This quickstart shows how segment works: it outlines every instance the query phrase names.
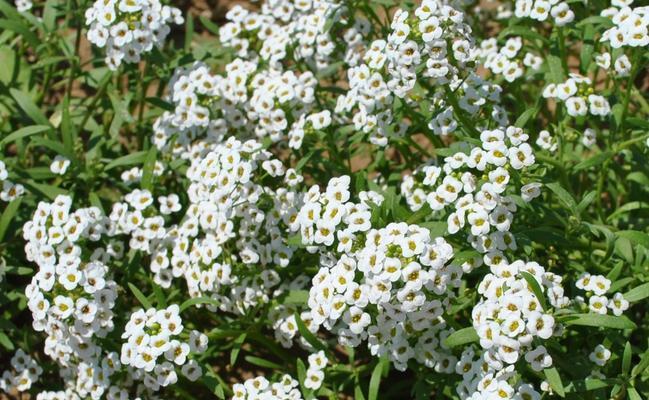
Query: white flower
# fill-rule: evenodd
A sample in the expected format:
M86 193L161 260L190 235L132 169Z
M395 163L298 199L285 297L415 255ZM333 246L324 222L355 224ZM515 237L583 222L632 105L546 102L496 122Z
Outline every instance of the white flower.
M70 164L70 160L62 156L56 156L52 162L50 166L51 173L52 172L56 174L63 175L67 172L66 171Z
M589 358L590 360L599 366L604 366L611 356L611 352L605 347L601 344L600 344L595 347L595 349L590 353Z

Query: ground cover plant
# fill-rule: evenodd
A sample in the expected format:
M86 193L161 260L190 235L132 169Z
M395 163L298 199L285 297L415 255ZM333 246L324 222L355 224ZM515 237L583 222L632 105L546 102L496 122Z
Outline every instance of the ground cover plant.
M482 0L269 0L219 4L154 0L0 0L0 398L5 399L495 399L645 399L649 397L649 200L649 6L640 1Z

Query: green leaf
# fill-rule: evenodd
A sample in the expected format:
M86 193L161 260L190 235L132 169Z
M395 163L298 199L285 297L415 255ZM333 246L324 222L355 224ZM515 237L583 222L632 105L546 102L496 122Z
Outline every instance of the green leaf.
M267 368L276 370L280 371L284 369L284 367L276 363L258 357L252 356L248 355L250 356L245 356L244 359L245 360L251 364L264 368Z
M574 167L574 171L578 171L590 168L596 166L601 166L602 163L607 160L615 154L611 151L605 151L594 155L594 156L580 162Z
M16 214L19 208L22 201L22 197L18 197L10 202L6 207L0 218L0 243L2 243L10 223Z
M552 83L562 83L564 80L564 73L562 65L562 59L555 55L547 55L547 63L549 70L549 75Z
M630 212L636 210L645 209L649 209L649 203L644 202L640 201L634 201L625 204L615 210L612 214L607 217L607 221L611 222L622 215Z
M631 344L627 341L625 345L625 346L622 359L622 370L623 374L628 375L628 374L630 370L632 354Z
M39 46L40 42L36 34L31 31L28 26L23 23L19 20L14 20L0 19L0 31L8 30L19 34L19 36L27 42L31 47L35 49Z
M69 99L67 95L64 99L62 114L61 131L62 141L65 148L68 153L74 155L74 139L76 136L75 128L71 120L69 109L70 108Z
M202 376L201 381L207 388L219 398L223 400L225 399L225 394L223 388L224 382L216 375L214 373L205 367L201 367L205 372L206 368L208 372Z
M324 350L322 351L329 352L326 346L310 331L308 329L297 311L295 314L295 318L299 333L310 345L319 350Z
M649 235L643 232L632 230L625 230L616 232L616 235L627 239L634 243L638 244L648 249L649 249Z
M553 368L547 368L543 371L547 381L552 389L557 394L561 397L565 397L565 392L563 384L560 376L556 368L552 367Z
M473 327L467 327L454 332L445 339L445 343L447 347L451 348L456 347L467 344L477 342L479 341L479 337L477 333Z
M308 290L290 290L287 295L284 299L283 304L306 304L308 300L309 294Z
M628 387L627 391L629 400L643 400L643 399L634 387Z
M153 307L149 300L148 299L136 286L129 282L128 286L133 294L143 307L146 311L147 310Z
M12 96L18 105L23 111L30 119L38 124L43 125L51 126L51 125L48 119L36 105L28 94L11 87L10 92Z
M534 294L544 310L548 309L546 300L541 287L536 279L533 275L526 271L521 271L519 272L527 282L530 287L531 287Z
M0 344L4 347L9 351L13 351L15 348L11 340L4 332L0 332Z
M145 159L144 163L142 176L141 181L141 188L153 192L153 180L154 176L153 171L155 166L155 162L157 157L157 150L155 146L152 146L148 152Z
M624 299L630 302L637 302L646 298L649 297L649 283L645 283L632 289L627 292L623 294Z
M586 314L573 314L557 317L567 325L571 325L586 326L619 329L636 329L636 324L625 316L603 315L592 313Z
M561 202L565 205L571 210L573 214L576 214L577 208L577 204L572 195L557 182L553 182L545 185L554 192Z
M180 312L181 312L195 305L202 304L207 304L215 306L219 306L221 304L218 300L203 296L202 297L198 297L189 299L185 301L181 304L179 308Z
M110 162L105 166L104 170L107 171L120 166L125 166L137 164L140 164L144 162L147 156L147 151L141 151L133 153L115 159Z
M11 143L19 139L43 132L48 131L52 129L52 127L47 125L34 125L25 127L15 131L3 138L0 142L0 147L6 144Z
M523 128L529 121L531 119L536 116L540 109L541 108L537 106L532 108L528 109L521 114L516 121L515 124L516 127Z
M377 362L372 373L369 386L368 395L368 400L378 400L378 395L381 378L382 373L384 369L384 365L388 359L382 358Z
M201 23L206 29L212 33L217 36L219 35L219 26L204 16L199 16L199 19Z
M242 346L247 336L247 333L243 333L237 337L234 341L233 343L233 347L230 354L230 366L234 366L235 365Z

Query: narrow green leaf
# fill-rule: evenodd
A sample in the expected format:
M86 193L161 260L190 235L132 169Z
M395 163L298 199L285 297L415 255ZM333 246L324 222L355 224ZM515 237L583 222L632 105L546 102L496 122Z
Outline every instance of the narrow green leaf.
M574 168L574 171L578 171L590 168L590 167L599 166L605 161L615 154L611 151L604 151L578 163Z
M310 331L308 329L298 313L295 313L295 318L299 333L304 339L316 349L321 350L328 352L328 350L326 346Z
M649 235L646 233L634 230L625 230L616 232L616 235L627 239L634 243L639 244L645 248L649 249Z
M25 127L15 131L3 138L0 142L0 147L6 144L11 143L19 139L24 138L36 134L51 130L52 128L51 126L43 125L34 125Z
M637 302L646 298L649 297L649 283L645 283L632 289L627 292L623 294L624 299L630 302Z
M636 324L625 316L603 315L591 313L586 314L573 314L557 317L567 325L571 325L586 326L619 329L636 329Z
M369 386L368 395L368 400L377 400L378 396L379 388L382 374L386 360L385 358L381 358L377 363L372 373Z
M259 367L272 369L280 371L284 369L284 367L278 364L264 359L259 357L251 356L245 356L244 359L245 360L250 363Z
M477 342L479 341L479 337L477 333L473 327L467 327L454 332L445 339L445 343L447 347L451 348L456 347L467 344Z
M576 214L577 208L577 204L571 194L558 183L554 182L545 185L555 193L560 200L565 205L571 210L573 214Z
M533 275L526 271L521 271L519 272L527 282L530 287L531 287L534 294L544 310L548 309L546 300L541 287L536 279Z
M233 347L230 354L230 366L234 366L235 365L242 346L246 339L247 335L247 333L243 333L237 337L233 343Z
M644 400L634 387L629 387L627 390L629 400Z
M145 159L144 163L142 176L141 181L141 188L153 192L153 180L154 176L153 171L155 166L155 162L157 157L157 150L155 146L152 146L148 152Z
M553 368L548 368L543 371L546 378L550 386L554 391L557 394L561 397L565 397L565 392L563 384L560 376L556 368L552 367Z
M48 119L36 105L32 100L31 96L21 91L14 88L11 88L9 91L14 99L18 105L22 110L30 119L38 124L43 125L51 126L51 125Z
M627 341L625 345L625 346L622 359L622 370L623 374L628 375L631 365L632 351L631 344Z
M147 310L153 307L149 300L148 299L136 286L129 282L128 286L133 294L143 307L146 311Z
M180 312L184 311L190 307L200 304L209 304L215 306L217 306L221 304L218 300L203 296L204 297L198 297L189 299L185 301L181 304L179 308Z
M0 332L0 343L5 349L9 351L13 351L15 348L11 340L4 332Z
M115 159L110 162L105 166L104 170L107 171L120 166L127 166L137 164L142 164L145 160L147 156L147 151L141 151L133 153Z
M18 197L10 202L6 207L0 218L0 243L3 242L6 233L10 223L16 214L19 208L22 201L22 197Z

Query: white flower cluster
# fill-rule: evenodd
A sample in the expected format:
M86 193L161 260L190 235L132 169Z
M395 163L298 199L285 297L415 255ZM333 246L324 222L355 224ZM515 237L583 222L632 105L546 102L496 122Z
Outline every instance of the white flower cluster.
M506 124L506 116L498 105L500 88L481 79L472 66L480 53L470 39L472 30L464 21L464 14L452 7L433 0L426 0L415 10L413 18L407 11L397 10L392 20L391 31L386 41L382 39L372 42L363 58L364 63L347 71L350 89L346 94L339 96L335 110L336 115L351 113L350 119L356 129L368 133L370 142L380 146L386 146L390 136L402 136L409 126L404 122L394 122L392 103L395 96L416 108L422 91L427 90L426 98L431 99L431 109L423 112L433 114L428 126L436 135L448 135L458 127L453 113L462 112L447 100L452 95L458 97L457 106L472 115L477 115L480 110L491 111L491 116L502 124Z
M549 131L545 130L540 131L537 139L536 144L543 149L549 151L547 152L554 153L558 148L558 144L556 138L551 135Z
M494 74L501 75L509 82L513 82L525 73L525 66L535 71L539 70L543 62L542 58L530 52L525 52L522 57L523 39L517 36L508 38L503 47L498 48L498 43L496 38L491 38L483 41L480 46L480 57L484 60L482 64Z
M2 189L0 192L0 200L6 202L10 202L15 199L22 196L25 192L25 189L23 185L8 180L8 171L4 162L0 159L0 182L2 182Z
M101 341L115 327L113 310L117 297L117 285L111 278L107 264L123 256L123 245L118 242L110 242L104 247L100 246L101 237L109 231L109 220L96 208L82 208L75 211L71 210L72 199L68 196L59 196L51 203L40 202L32 219L23 226L23 236L27 242L25 250L28 260L36 262L39 269L25 290L29 308L32 313L34 330L47 333L44 352L61 366L60 373L78 395L98 399L107 392L119 393L123 390L111 384L109 377L120 368L117 353L104 353Z
M290 134L292 147L297 148L301 145L305 122L314 103L314 91L318 81L310 71L297 75L292 71L283 72L279 69L261 69L257 61L245 61L238 58L226 66L225 76L211 74L208 67L202 63L196 63L191 67L177 69L171 81L169 99L175 107L173 112L165 112L154 124L153 142L159 148L186 159L191 157L194 143L202 145L219 143L232 133L241 133L237 137L246 138L253 132L258 139L270 138L275 143Z
M183 18L179 9L162 5L159 0L97 0L85 13L86 23L89 27L88 34L88 41L101 48L106 48L106 63L111 70L116 70L122 62L133 63L139 62L142 54L151 51L154 46L161 47L170 31L170 24L183 24Z
M287 374L283 376L278 382L271 383L265 377L261 376L254 378L248 379L242 384L240 383L234 384L232 388L233 394L232 400L254 400L258 399L269 400L302 400L302 395L298 388L299 382Z
M25 291L29 300L28 305L32 313L34 330L48 333L44 352L65 365L75 359L89 361L95 357L100 348L92 342L93 336L101 338L113 329L113 308L117 294L117 285L110 277L106 263L122 255L122 246L110 246L96 249L89 254L88 244L99 241L107 228L107 221L99 209L92 207L71 211L72 198L66 196L58 196L53 203L40 202L32 219L23 226L23 236L27 242L25 249L28 260L36 262L40 268Z
M615 293L611 299L607 298L606 295L611 286L611 281L602 275L592 275L588 273L583 273L575 284L577 288L587 292L589 311L600 314L607 314L608 308L615 316L620 316L623 312L629 308L629 303L620 292ZM577 298L582 301L584 298Z
M514 13L516 17L521 18L528 17L538 21L545 21L552 17L556 26L563 26L568 24L574 20L575 15L568 5L568 2L557 0L516 0Z
M261 6L259 12L249 11L238 5L234 6L225 16L229 21L220 30L220 39L223 44L233 47L236 51L238 56L250 59L258 57L270 64L271 68L277 69L283 61L291 56L298 61L304 62L315 70L324 69L334 60L342 59L351 66L357 62L363 49L363 34L367 34L370 26L367 20L360 16L354 16L353 26L344 17L348 7L335 0L277 0L270 2L264 2ZM327 21L342 24L345 29L344 33L336 31L344 38L345 46L337 46L332 26L327 26ZM259 49L253 46L260 42ZM342 48L346 53L338 54Z
M320 188L316 185L312 186L305 195L298 215L291 230L299 229L302 243L307 246L307 250L313 253L317 251L320 246L332 246L337 239L337 252L350 252L357 233L367 232L371 227L371 204L378 206L383 202L383 198L380 194L373 192L360 192L361 203L355 203L349 200L351 196L349 186L351 181L349 176L342 176L330 179L324 193L320 193Z
M327 364L328 360L323 350L319 352L309 355L308 360L309 365L307 370L305 379L304 386L309 389L316 390L320 388L325 377L324 370Z
M649 7L645 6L633 8L630 7L634 0L611 0L612 7L602 10L601 15L610 18L615 25L602 34L601 41L605 42L608 41L611 47L615 49L625 46L634 47L646 47L649 43Z
M356 347L365 339L372 354L378 356L387 356L399 370L406 370L409 359L414 359L432 368L446 356L438 343L449 333L441 316L446 311L454 288L458 287L461 281L462 271L461 267L447 264L454 254L451 246L442 238L431 239L429 229L403 223L392 223L383 228L370 230L349 241L346 249L338 250L343 253L338 259L322 260L320 269L313 279L308 302L313 323L336 333L341 344Z
M455 366L455 372L462 376L462 380L456 387L456 392L462 400L508 399L525 400L541 400L541 394L535 390L533 386L521 380L518 376L513 365L500 369L494 369L491 365L491 360L487 352L480 352L476 354L472 348L468 348L463 351L460 359ZM544 346L539 346L541 352L545 350Z
M10 393L16 391L20 392L29 390L38 379L43 372L43 370L36 360L35 360L29 355L25 353L22 349L18 349L10 360L10 369L4 371L0 379L0 389L6 393Z
M143 378L145 386L154 391L177 382L176 366L181 367L181 373L191 381L197 380L202 374L201 368L195 360L187 358L192 354L199 354L207 350L208 336L192 329L185 341L178 340L185 334L178 306L174 304L162 310L151 308L147 310L140 309L133 313L125 327L121 337L127 341L122 344L120 361L124 365L130 365L138 370L134 375L135 379Z
M528 272L536 281L553 308L563 308L569 304L569 299L564 294L560 276L548 272L536 262L525 262L520 260L510 263L503 257L493 258L488 262L491 272L484 277L477 289L482 298L472 311L473 325L480 338L480 344L487 352L486 356L492 369L499 370L516 362L524 356L534 370L538 371L551 366L551 361L544 349L534 348L533 344L534 338L549 339L555 332L555 321L550 311L543 308L544 300L537 297L529 282L522 276L522 272Z
M610 114L611 108L608 101L605 97L593 93L591 78L584 77L576 73L571 73L569 77L565 82L557 84L551 83L543 90L543 97L555 99L564 102L567 110L568 114L574 117L585 116L589 111L591 115L604 117Z
M451 210L447 217L447 230L451 235L467 227L470 244L482 253L503 251L509 249L516 250L516 241L509 231L517 207L511 198L506 194L509 184L513 182L510 171L520 170L534 164L535 158L531 146L527 143L528 135L520 128L510 126L504 129L484 130L480 135L482 146L459 152L445 158L442 166L428 165L417 169L413 175L406 176L400 186L412 211L420 210L426 203L433 211L442 211L451 205Z

